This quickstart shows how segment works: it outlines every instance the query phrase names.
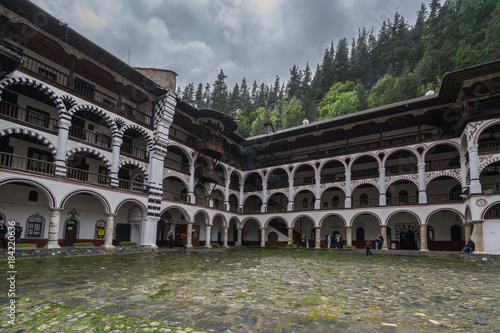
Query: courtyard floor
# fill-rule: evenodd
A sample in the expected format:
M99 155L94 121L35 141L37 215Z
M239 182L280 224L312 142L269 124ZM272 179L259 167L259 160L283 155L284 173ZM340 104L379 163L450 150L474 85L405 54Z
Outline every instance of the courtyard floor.
M332 251L303 251L280 249L180 250L174 249L155 252L67 258L18 259L16 263L16 312L15 326L7 323L9 285L5 278L0 280L1 332L280 332L402 332L500 332L500 265L475 263L456 260L399 256L367 255ZM6 262L1 260L0 265L6 267Z

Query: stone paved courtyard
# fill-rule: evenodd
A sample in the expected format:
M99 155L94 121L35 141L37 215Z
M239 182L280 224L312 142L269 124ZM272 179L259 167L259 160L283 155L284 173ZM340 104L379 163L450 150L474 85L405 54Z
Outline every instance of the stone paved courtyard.
M2 319L1 332L308 332L500 332L500 265L473 263L454 260L414 257L376 255L368 258L364 255L331 251L309 251L261 249L195 250L183 252L176 249L170 251L70 258L54 258L17 260L16 292L18 296L16 326L6 324L7 304L6 292L1 293ZM9 290L6 280L1 279L0 287L4 291Z

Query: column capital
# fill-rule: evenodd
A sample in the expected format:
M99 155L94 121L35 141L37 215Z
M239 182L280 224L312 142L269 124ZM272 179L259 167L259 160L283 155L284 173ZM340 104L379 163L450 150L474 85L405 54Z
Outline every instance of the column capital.
M384 173L385 175L385 172L386 168L384 167L382 167L378 169L379 173Z
M223 226L224 229L229 229L229 226Z
M293 179L289 179L288 182L289 184L293 185L294 184L294 180Z
M64 210L64 208L56 207L51 207L48 209L52 212L60 212Z
M193 224L196 222L194 221L186 221L187 224Z
M478 145L469 145L467 148L468 152L477 152L478 150Z
M351 172L345 172L345 176L347 177L348 175L350 177L351 176Z
M417 163L417 165L419 169L424 168L425 168L426 164L427 163L422 162L421 163Z
M225 180L225 184L226 186L230 185L230 180L228 179Z
M114 135L112 138L112 146L121 146L123 142L123 141L122 137L121 137Z
M117 214L111 213L106 213L107 218L108 217L112 217L117 216Z
M480 220L472 220L470 223L474 225L477 224L481 224L486 220L482 219L478 219Z

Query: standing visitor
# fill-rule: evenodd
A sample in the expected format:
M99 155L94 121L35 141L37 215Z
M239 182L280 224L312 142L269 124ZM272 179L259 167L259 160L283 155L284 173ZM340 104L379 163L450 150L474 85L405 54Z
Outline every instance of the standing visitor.
M367 256L370 255L372 255L371 249L372 245L371 241L369 239L366 243L366 252Z
M382 235L380 234L379 234L376 240L376 249L378 250L382 249L383 245L383 241L384 239Z
M3 248L6 249L7 249L7 243L5 237L6 233L7 235L8 230L7 226L5 224L4 220L0 220L0 236Z
M309 248L309 236L306 235L305 240L306 244L306 248Z
M301 234L301 247L304 248L305 248L306 244L306 239L304 234Z
M14 233L15 239L15 244L20 244L20 240L21 234L23 230L23 228L21 227L19 222L18 221L15 225L15 235Z
M172 231L168 237L169 241L169 246L171 250L173 248L174 240L174 235Z

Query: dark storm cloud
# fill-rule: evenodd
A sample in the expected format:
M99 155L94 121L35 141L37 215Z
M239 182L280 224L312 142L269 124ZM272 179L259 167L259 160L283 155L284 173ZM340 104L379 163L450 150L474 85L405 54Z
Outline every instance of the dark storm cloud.
M322 59L324 51L332 41L336 44L342 38L348 38L349 45L361 27L379 29L383 21L394 16L396 11L400 12L410 24L414 23L421 2L406 0L347 0L341 1L307 0L146 0L142 1L126 0L35 0L34 2L55 16L69 23L71 27L126 62L130 51L130 62L131 66L168 68L178 73L178 84L182 87L191 82L213 83L221 68L227 76L226 82L230 89L245 76L250 86L255 79L259 83L273 84L277 74L284 83L288 78L290 69L294 64L304 69L308 60L312 71Z

